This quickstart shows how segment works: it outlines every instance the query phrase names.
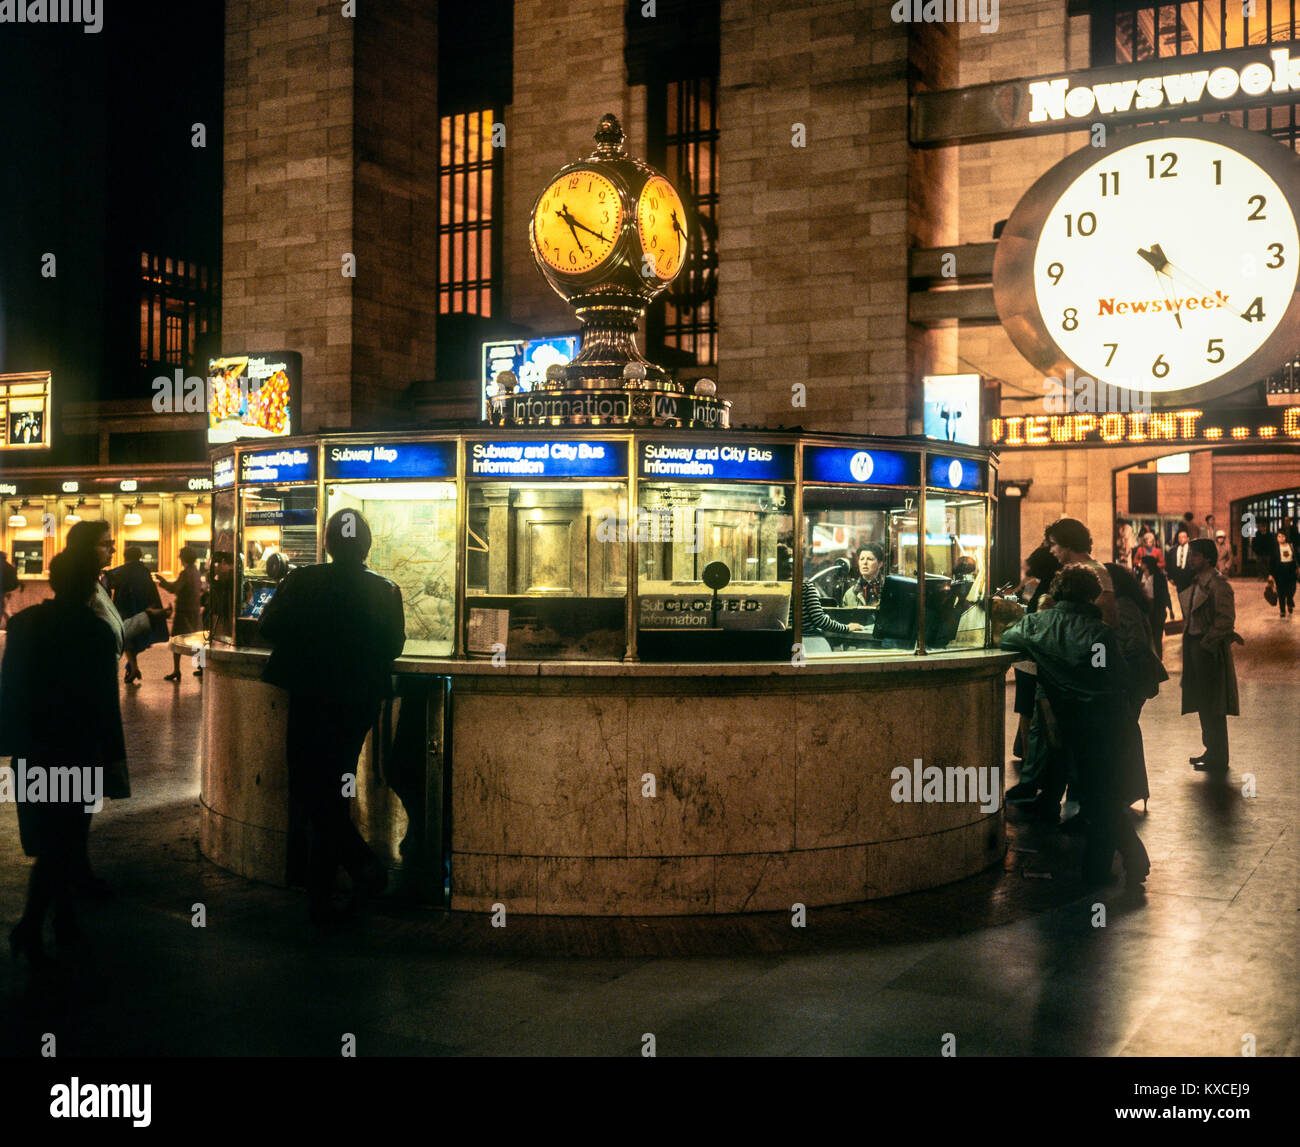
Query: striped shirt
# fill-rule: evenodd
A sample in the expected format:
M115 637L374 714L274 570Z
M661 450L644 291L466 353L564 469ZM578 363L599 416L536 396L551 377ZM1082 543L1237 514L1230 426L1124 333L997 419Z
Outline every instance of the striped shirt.
M810 581L805 578L802 589L802 625L804 634L826 633L841 634L850 632L848 626L829 616L822 605L820 595ZM788 626L793 629L793 596L788 614Z

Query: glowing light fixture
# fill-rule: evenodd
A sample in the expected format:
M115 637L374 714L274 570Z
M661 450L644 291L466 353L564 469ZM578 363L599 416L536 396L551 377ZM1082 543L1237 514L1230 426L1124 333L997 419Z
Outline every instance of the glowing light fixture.
M142 524L142 518L138 511L139 502L132 504L132 508L125 513L123 519L124 526L134 526Z
M184 519L184 524L189 525L202 525L202 516L197 511L195 505L186 505L187 512Z
M83 503L81 499L75 505L69 504L65 516L65 522L72 523L80 522L82 519L77 511Z

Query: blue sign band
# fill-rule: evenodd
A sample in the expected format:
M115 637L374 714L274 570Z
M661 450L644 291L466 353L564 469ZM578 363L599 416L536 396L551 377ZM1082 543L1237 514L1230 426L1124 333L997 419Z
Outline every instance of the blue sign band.
M359 441L326 445L325 474L327 479L349 480L382 478L389 479L447 479L456 477L456 442L416 443L384 443Z
M504 442L474 442L467 445L466 476L470 478L603 478L624 477L627 473L626 443L593 441L508 441Z
M700 444L678 441L642 441L639 445L638 474L645 479L672 479L678 481L724 481L747 480L781 483L794 481L794 447L789 445L741 445L719 442Z
M928 459L927 472L927 485L941 488L978 491L986 490L986 467L981 463L971 460L931 454Z
M277 483L313 481L316 477L317 451L312 447L304 450L291 448L243 454L240 458L240 483Z
M804 447L804 482L821 482L854 485L891 486L919 486L919 455L887 450L859 450L851 448L813 446Z

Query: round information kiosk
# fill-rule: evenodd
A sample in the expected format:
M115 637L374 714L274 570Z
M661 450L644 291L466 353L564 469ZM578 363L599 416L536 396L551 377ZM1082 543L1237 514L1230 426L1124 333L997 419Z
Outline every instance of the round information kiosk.
M330 436L236 449L215 459L213 623L205 656L202 851L218 864L256 879L284 883L288 843L284 692L259 681L267 656L257 618L288 567L323 559L323 522L340 508L358 508L375 535L368 565L400 586L406 611L407 646L395 666L397 693L363 751L355 809L364 835L418 896L452 908L570 914L730 913L854 901L948 883L999 861L1004 849L1001 791L980 793L980 777L1001 775L1006 655L989 648L987 571L996 463L983 451L942 444L773 432L497 430Z
M949 883L997 863L1005 852L1002 790L1005 655L991 648L988 575L997 461L987 450L937 442L729 428L729 405L706 378L687 386L641 356L634 341L639 316L688 261L689 219L664 175L624 154L622 129L606 115L593 153L561 170L537 198L529 235L538 268L584 324L579 355L527 385L500 375L482 427L334 434L236 444L213 453L211 624L205 648L201 849L212 861L251 878L285 884L295 848L289 824L285 744L286 694L260 680L268 656L258 619L289 568L322 560L325 521L342 508L360 511L373 531L369 568L398 583L405 607L406 647L394 667L395 694L368 737L357 771L354 814L364 837L398 877L389 887L452 910L506 909L529 914L664 915L757 912L861 901Z

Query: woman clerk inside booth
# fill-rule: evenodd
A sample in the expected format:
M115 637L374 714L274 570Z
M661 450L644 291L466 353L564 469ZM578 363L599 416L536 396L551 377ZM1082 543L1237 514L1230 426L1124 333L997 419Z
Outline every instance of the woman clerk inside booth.
M858 576L849 586L843 596L841 603L842 607L866 607L878 604L885 575L884 561L885 555L884 547L876 543L869 543L859 548L856 557Z

